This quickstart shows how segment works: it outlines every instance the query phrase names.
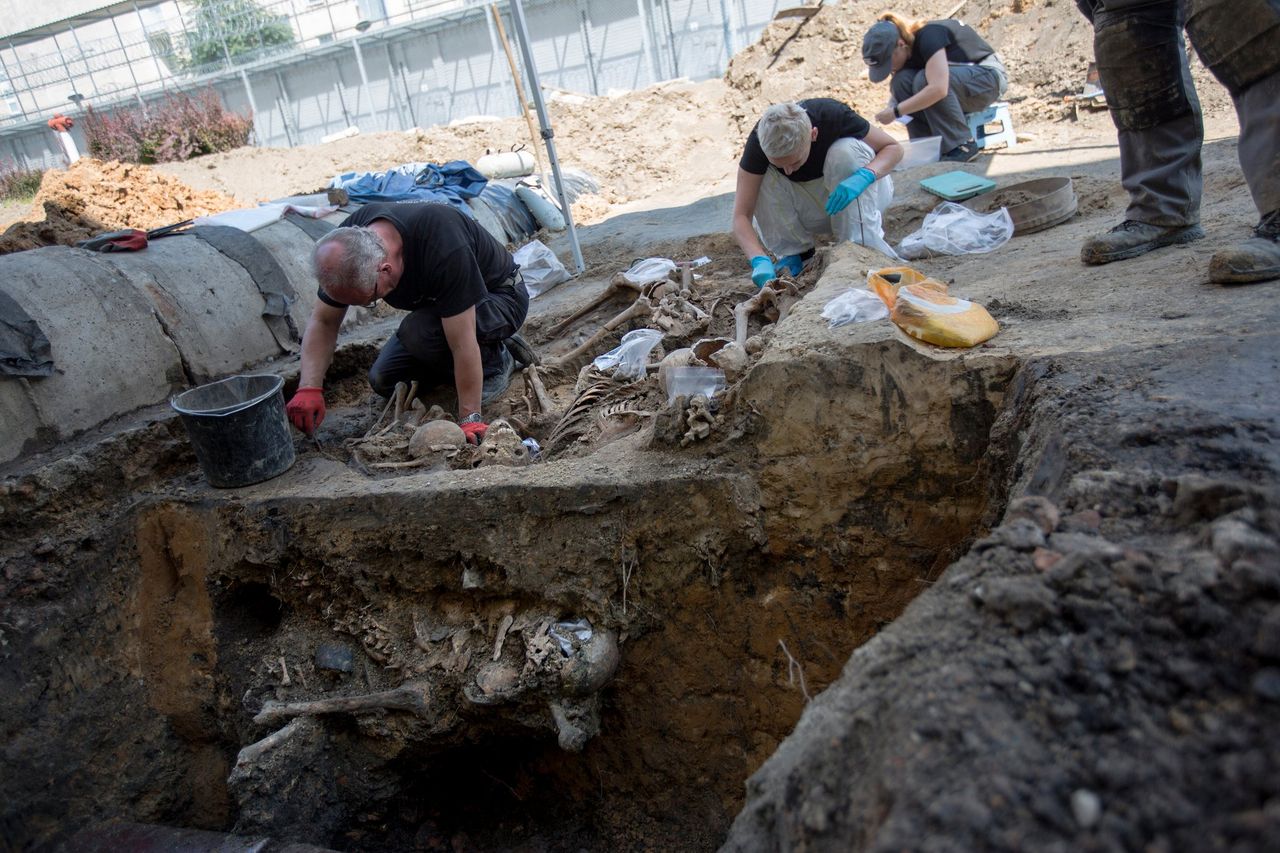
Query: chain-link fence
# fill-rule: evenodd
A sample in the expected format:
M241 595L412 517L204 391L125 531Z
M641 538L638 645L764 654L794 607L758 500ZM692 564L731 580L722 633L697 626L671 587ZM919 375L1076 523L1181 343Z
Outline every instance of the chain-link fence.
M99 111L145 104L169 91L214 86L230 109L253 113L258 144L284 146L312 143L355 126L366 132L430 126L476 115L511 116L521 109L502 44L505 33L517 52L507 3L498 4L498 22L487 4L465 0L200 0L130 10L38 39L16 36L0 44L0 69L9 81L10 116L0 119L0 156L26 167L58 165L57 147L42 123L56 112L74 115L86 101ZM544 86L592 96L630 90L671 78L705 79L721 75L733 54L754 39L775 13L779 0L535 0L524 5L533 57Z

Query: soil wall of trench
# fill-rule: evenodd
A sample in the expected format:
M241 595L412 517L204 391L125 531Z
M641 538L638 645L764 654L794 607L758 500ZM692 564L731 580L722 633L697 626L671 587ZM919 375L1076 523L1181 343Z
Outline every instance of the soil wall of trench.
M762 357L732 393L723 424L705 442L680 450L646 434L585 458L516 469L423 473L376 481L321 455L308 455L282 477L257 486L222 492L203 485L179 423L168 415L6 480L0 495L5 544L3 639L6 743L5 836L39 848L78 828L109 818L244 832L338 847L431 848L434 843L508 848L514 839L547 846L715 848L743 803L743 783L791 730L808 700L838 676L851 651L881 631L965 549L992 510L988 443L1017 362L999 350L939 355L908 344L885 325L827 330L820 307L868 265L857 247L847 247L773 336ZM584 618L621 651L616 673L602 689L538 675L547 623ZM421 685L411 708L296 718L271 711L291 702L394 692Z

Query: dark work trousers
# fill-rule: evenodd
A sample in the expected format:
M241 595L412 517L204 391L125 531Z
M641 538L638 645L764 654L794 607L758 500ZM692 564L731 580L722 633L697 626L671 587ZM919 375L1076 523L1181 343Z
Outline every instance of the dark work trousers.
M1261 214L1280 208L1280 48L1280 0L1077 0L1077 4L1093 24L1095 53L1099 76L1119 138L1122 184L1130 196L1125 218L1163 227L1179 227L1198 223L1202 188L1201 153L1203 130L1200 107L1189 71L1182 35L1184 26L1192 44L1208 68L1231 93L1242 125L1238 150L1245 177Z
M384 346L368 374L369 383L376 393L389 398L398 382L418 381L422 389L454 384L454 369L452 353L444 333L441 317L430 309L417 309L409 314ZM492 289L475 307L477 339L480 347L485 379L494 376L504 369L503 342L518 331L527 316L529 297L522 275L517 271L513 277Z
M971 140L972 136L965 114L983 110L998 100L1001 94L1001 75L996 69L985 65L949 64L948 94L937 103L911 114L912 121L907 125L908 137L915 139L936 135L942 137L941 152L945 153ZM927 85L926 72L922 70L903 69L892 76L890 85L894 102L899 103L919 92Z

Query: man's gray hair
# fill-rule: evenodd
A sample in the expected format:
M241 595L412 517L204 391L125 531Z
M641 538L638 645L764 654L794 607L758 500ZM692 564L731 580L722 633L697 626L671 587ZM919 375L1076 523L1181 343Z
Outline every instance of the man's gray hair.
M805 141L811 138L812 124L811 119L805 110L794 101L770 106L764 112L757 125L757 136L764 154L768 159L781 159L796 153Z
M366 226L336 227L316 241L312 257L313 270L322 289L329 295L338 298L350 295L359 298L373 292L376 286L379 265L386 259L387 251L378 234ZM319 262L323 249L330 245L340 250L336 253L327 252L324 265Z

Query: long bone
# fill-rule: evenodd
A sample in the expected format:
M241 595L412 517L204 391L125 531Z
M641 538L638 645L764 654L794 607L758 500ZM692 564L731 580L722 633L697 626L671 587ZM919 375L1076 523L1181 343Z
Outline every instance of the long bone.
M555 403L548 393L535 366L531 365L524 369L524 374L527 382L536 398L539 407L542 413L551 413L555 408Z
M602 293L588 304L554 326L548 333L549 338L557 337L578 320L587 315L620 293L629 290L634 292L638 296L652 297L658 288L668 283L666 279L662 279L641 284L632 283L620 274L613 278Z
M374 710L403 710L425 718L434 716L430 701L430 690L425 682L408 682L394 689L356 696L286 703L268 700L254 719L255 724L270 725L295 717L339 713L351 713Z
M644 296L639 296L633 304L604 324L600 329L581 344L562 356L544 360L550 366L559 366L571 361L595 346L612 331L629 321L652 313L652 306L649 299Z

